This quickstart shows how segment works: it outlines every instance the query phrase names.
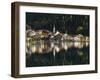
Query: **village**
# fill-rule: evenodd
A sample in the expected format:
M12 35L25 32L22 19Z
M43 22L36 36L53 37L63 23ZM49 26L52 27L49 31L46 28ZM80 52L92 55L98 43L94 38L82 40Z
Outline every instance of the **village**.
M82 34L74 35L70 35L66 33L62 33L58 31L55 31L51 32L47 30L32 30L30 29L26 31L26 41L36 41L37 39L37 41L41 40L45 40L56 41L66 41L64 40L69 41L79 41L83 42L84 41L89 42L89 37L87 36L83 36Z

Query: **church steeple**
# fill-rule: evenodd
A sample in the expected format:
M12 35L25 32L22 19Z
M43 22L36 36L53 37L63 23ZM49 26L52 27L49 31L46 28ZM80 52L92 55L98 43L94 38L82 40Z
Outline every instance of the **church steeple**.
M55 33L55 24L53 27L53 33Z

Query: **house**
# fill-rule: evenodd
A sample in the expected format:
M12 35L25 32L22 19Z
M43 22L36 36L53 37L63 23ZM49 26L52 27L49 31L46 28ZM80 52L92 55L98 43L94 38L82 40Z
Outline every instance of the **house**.
M77 34L79 35L74 36L74 41L83 41L84 38L82 34Z
M58 30L54 35L53 39L57 41L64 39L63 38L63 36Z

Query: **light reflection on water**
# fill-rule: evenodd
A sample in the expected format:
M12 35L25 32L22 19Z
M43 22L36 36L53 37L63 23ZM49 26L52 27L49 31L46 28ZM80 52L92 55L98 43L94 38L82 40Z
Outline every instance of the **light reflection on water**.
M74 65L81 64L89 64L89 42L75 42L69 41L71 42L67 41L54 41L42 40L40 41L34 41L30 43L26 43L26 67L42 66L49 66L64 65L72 65L76 64Z

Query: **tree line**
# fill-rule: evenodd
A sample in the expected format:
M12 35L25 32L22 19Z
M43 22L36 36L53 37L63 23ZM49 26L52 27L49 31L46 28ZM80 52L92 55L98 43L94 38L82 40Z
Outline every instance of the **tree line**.
M53 31L53 27L55 27L55 30L60 32L62 33L66 33L72 35L81 34L87 36L89 36L89 15L80 15L66 14L55 14L41 13L31 13L27 12L26 15L26 24L30 25L31 27L31 29L37 30L41 29L45 29L51 31ZM29 27L25 28L28 29L28 28Z

